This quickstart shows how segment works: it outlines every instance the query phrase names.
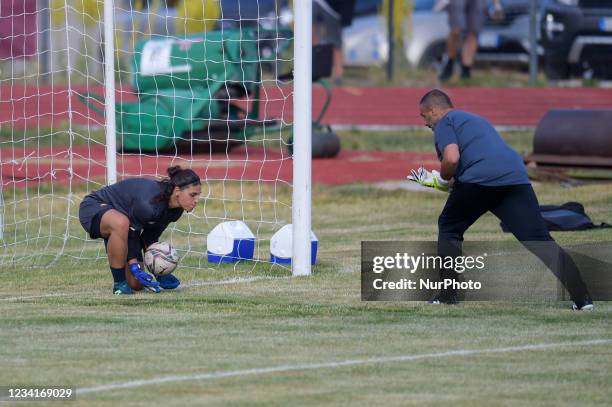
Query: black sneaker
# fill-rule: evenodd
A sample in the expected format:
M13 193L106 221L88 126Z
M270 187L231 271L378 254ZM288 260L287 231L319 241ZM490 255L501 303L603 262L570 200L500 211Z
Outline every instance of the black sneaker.
M461 79L467 80L471 78L471 68L470 66L466 66L462 64L461 69Z
M594 309L594 305L593 302L589 296L587 295L581 303L576 303L575 301L572 305L571 309L575 311L579 311L581 310L585 311L589 311Z
M456 292L451 293L445 292L441 292L437 294L434 297L428 301L429 304L436 305L443 304L454 305L459 303Z
M438 77L439 81L445 82L449 80L453 74L454 66L454 59L450 59L446 57L445 56L442 62L442 68Z

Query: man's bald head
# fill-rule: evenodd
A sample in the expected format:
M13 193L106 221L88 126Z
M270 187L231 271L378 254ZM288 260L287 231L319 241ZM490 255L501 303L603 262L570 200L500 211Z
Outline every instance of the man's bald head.
M427 109L437 108L442 109L451 109L454 107L449 96L445 93L437 89L433 89L425 94L422 98L420 102L421 106Z
M438 89L434 89L426 93L422 98L419 105L420 115L425 120L425 125L433 130L438 122L444 117L444 115L454 108L448 95Z

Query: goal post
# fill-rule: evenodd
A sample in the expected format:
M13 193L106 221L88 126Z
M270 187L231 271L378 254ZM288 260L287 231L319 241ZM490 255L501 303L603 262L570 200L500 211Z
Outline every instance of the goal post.
M105 123L106 127L105 131L106 151L107 184L113 184L117 182L116 143L116 128L115 105L115 58L104 58L104 71L105 75L104 79L105 95ZM104 56L115 56L114 25L114 0L104 0Z
M292 271L293 275L311 275L311 197L312 187L311 183L312 151L312 125L311 121L312 113L312 0L294 0L294 38L294 115L293 202L292 212L293 224L293 256Z
M250 228L255 239L255 261L235 263L235 269L272 269L271 236L292 223L291 273L295 275L311 274L311 56L311 0L294 0L295 27L281 20L280 6L287 2L275 0L26 0L0 3L0 17L5 22L0 41L9 52L0 53L0 270L12 265L45 266L57 262L105 261L104 245L90 238L77 221L80 201L90 192L123 179L137 176L160 179L171 165L193 168L202 178L202 199L194 212L183 216L161 236L178 247L182 268L195 270L225 268L208 260L206 237L218 224L238 220ZM295 74L288 79L283 75L293 69Z

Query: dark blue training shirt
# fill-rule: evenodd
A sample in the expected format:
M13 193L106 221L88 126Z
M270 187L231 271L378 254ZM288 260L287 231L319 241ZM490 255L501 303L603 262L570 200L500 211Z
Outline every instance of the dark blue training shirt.
M129 255L133 256L142 248L141 243L146 247L157 240L170 223L178 220L183 212L183 208L169 208L166 201L159 202L155 199L161 193L161 184L157 181L145 178L130 178L102 188L89 194L87 197L92 198L99 202L107 204L125 215L130 220Z
M436 125L434 129L434 138L436 151L440 162L445 147L450 144L458 144L460 155L459 163L454 178L462 183L472 183L487 186L496 186L530 184L524 164L520 155L508 145L504 141L490 123L480 116L460 110L452 110L443 117Z

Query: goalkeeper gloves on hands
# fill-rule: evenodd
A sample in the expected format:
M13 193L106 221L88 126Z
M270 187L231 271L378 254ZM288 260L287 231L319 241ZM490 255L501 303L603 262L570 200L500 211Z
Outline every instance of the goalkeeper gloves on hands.
M415 170L413 169L408 177L406 178L417 183L423 186L433 188L443 192L449 192L449 182L443 179L438 171L434 170L430 172L426 170L423 166L422 166Z
M143 287L147 290L155 293L159 293L161 291L159 282L154 280L152 276L140 268L140 265L137 263L131 263L130 266L130 270L132 274L136 279L137 281L141 283Z

